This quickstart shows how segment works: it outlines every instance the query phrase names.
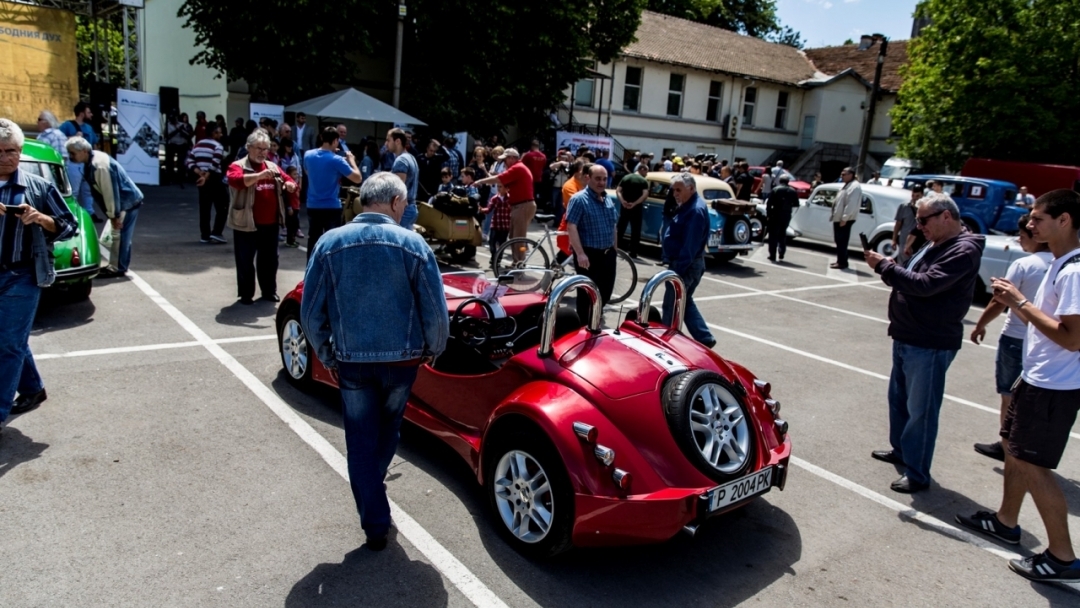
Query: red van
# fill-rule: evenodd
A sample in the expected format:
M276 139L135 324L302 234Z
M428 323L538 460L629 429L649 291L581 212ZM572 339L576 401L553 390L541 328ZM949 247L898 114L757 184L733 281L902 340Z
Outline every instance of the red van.
M1012 183L1019 187L1027 187L1029 193L1037 197L1049 191L1057 189L1069 189L1080 191L1080 167L971 158L964 165L961 171L961 176L1000 180Z

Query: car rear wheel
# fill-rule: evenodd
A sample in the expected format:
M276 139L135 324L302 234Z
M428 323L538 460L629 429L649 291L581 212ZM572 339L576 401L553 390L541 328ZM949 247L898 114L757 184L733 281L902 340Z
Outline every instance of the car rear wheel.
M306 335L300 322L298 311L293 310L283 315L279 324L279 346L283 367L290 382L298 386L303 386L311 383L312 371L312 360Z
M750 223L753 241L764 242L765 230L765 224L761 216L755 216L749 219Z
M891 235L886 233L878 236L870 244L872 250L884 256L889 257L893 256L897 250L893 247Z
M501 439L486 455L486 476L488 497L499 531L516 550L528 556L541 558L554 556L571 548L574 508L573 494L569 479L557 452L547 439L535 430L512 431Z
M70 284L67 288L67 294L71 302L80 302L86 300L90 297L92 289L92 280L86 280Z
M707 370L696 370L670 378L664 392L664 403L669 427L676 441L689 460L701 471L717 482L722 482L736 478L745 473L755 460L755 443L751 416L738 390L722 376Z

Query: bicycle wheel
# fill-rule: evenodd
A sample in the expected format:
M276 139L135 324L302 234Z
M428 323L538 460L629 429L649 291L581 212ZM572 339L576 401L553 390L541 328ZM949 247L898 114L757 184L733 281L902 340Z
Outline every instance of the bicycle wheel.
M509 240L500 246L492 258L492 270L496 278L512 270L522 268L545 269L549 268L550 260L548 254L536 241L526 238L515 238ZM517 253L517 262L514 258Z
M610 304L616 304L625 301L634 293L637 283L637 272L636 265L627 253L621 250L617 250L615 282Z

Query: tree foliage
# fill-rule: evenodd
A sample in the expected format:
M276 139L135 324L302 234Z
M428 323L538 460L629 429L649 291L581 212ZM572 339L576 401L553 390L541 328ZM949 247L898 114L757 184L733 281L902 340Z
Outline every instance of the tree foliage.
M799 33L790 27L781 25L776 13L776 0L648 0L647 8L653 11L694 21L799 48L803 47L804 43Z
M124 50L121 23L111 23L108 29L102 27L101 22L92 23L86 17L78 16L76 20L76 43L77 49L79 90L84 94L88 95L95 80L94 67L94 31L97 30L100 52L99 61L102 65L108 60L111 80L122 84L124 71ZM137 81L132 83L132 87L137 87ZM137 61L136 57L131 57L131 61Z
M932 18L932 23L909 46L909 63L903 70L904 81L892 116L895 130L902 136L898 153L932 164L958 169L966 158L975 156L1007 160L1080 164L1080 149L1076 145L1080 131L1080 0L926 0L916 14Z
M547 114L564 100L564 90L584 76L593 59L607 62L633 40L645 0L598 0L586 4L565 0L531 3L496 0L480 3L463 0L409 0L404 34L401 109L441 129L490 133L515 123L528 130L547 122ZM334 86L386 78L358 58L373 58L392 65L397 19L397 3L386 0L342 0L334 3L315 0L186 0L179 13L196 35L197 43L204 48L191 61L214 68L232 80L245 79L258 97L288 104L334 90Z

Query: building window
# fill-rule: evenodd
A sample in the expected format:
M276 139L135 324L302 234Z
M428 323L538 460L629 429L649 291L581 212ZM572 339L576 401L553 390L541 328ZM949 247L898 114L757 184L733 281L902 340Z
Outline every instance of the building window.
M667 115L672 116L681 116L681 109L685 76L678 74L671 74L669 81L669 90L667 104Z
M707 106L706 120L713 122L719 122L720 118L720 110L723 87L723 83L716 81L711 81L710 83Z
M643 69L640 67L627 66L626 71L624 88L623 105L623 110L636 112L640 111L641 88L643 77Z
M594 94L594 79L583 79L577 82L575 89L575 95L574 102L576 106L592 107Z
M757 91L756 87L746 87L744 96L743 119L743 124L748 126L753 125L754 119L754 113L756 102L756 95Z
M786 121L789 98L789 93L784 91L779 92L774 126L778 129L786 129Z

